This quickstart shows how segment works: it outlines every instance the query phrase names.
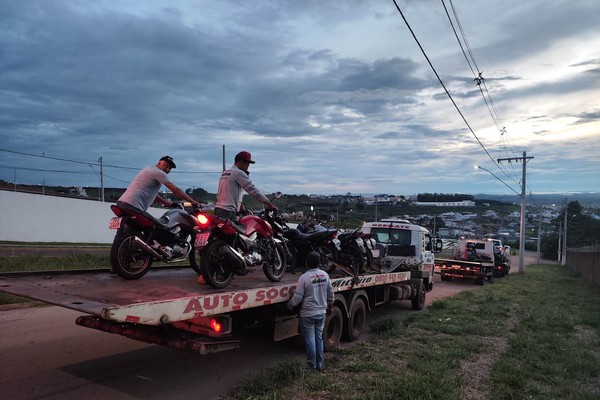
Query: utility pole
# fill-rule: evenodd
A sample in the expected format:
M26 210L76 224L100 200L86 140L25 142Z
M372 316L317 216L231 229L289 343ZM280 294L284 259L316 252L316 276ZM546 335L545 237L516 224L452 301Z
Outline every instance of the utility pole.
M101 193L101 201L104 202L105 200L104 192L103 173L103 160L101 156L98 160L98 161L100 165L100 177L101 189L100 187Z
M539 219L538 227L537 246L537 259L536 263L539 264L540 262L541 248L540 250L541 240L541 233L542 219L541 214L540 212Z
M225 149L225 145L222 145L222 171L225 171L226 169L226 161L225 157L226 157Z
M559 260L561 265L565 265L566 263L567 238L567 230L568 220L567 222L568 214L568 200L565 196L565 209L564 214L563 235L562 248L561 259Z
M526 165L529 160L535 157L527 157L524 151L522 157L504 158L500 158L497 160L499 164L503 161L513 162L511 161L521 161L523 166L522 167L521 198L520 232L519 255L519 273L524 273L525 270L524 265L525 237L525 214L526 208L525 201L526 179Z

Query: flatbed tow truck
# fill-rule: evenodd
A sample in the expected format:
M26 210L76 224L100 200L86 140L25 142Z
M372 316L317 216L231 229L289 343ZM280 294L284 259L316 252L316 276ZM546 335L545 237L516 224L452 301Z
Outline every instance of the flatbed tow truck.
M198 275L189 268L181 267L158 268L151 270L143 279L132 281L125 280L104 270L54 271L0 274L0 291L79 311L85 314L75 320L78 325L120 335L137 340L201 354L207 354L239 348L241 343L233 334L246 325L261 322L273 327L273 339L277 341L298 335L298 316L287 311L286 304L293 294L298 276L288 272L280 282L270 282L261 274L249 274L235 279L227 289L217 290L199 282ZM361 336L366 324L366 313L376 306L398 300L411 300L413 309L423 309L426 289L420 277L412 278L410 271L384 273L368 273L351 276L331 275L335 298L333 312L327 317L324 335L324 346L327 351L338 348L342 336L351 341Z

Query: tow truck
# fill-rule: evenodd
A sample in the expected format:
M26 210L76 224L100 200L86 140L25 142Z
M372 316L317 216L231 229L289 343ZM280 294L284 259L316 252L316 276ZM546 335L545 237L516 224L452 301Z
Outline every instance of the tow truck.
M510 257L499 257L494 250L494 242L491 240L482 239L460 238L453 259L446 259L436 258L435 263L436 268L439 272L442 281L450 281L454 278L469 279L473 279L476 284L483 285L487 282L493 282L495 276L505 276L510 269Z
M298 315L290 313L285 305L294 292L298 276L288 272L280 282L269 282L260 274L249 274L236 280L226 289L213 289L199 281L198 275L189 267L156 267L140 280L128 281L109 273L109 269L93 270L0 273L0 291L79 311L84 314L75 320L78 325L143 341L200 354L207 354L240 348L240 341L235 334L246 325L260 322L272 327L272 339L278 341L298 335ZM412 279L410 271L387 272L371 272L353 275L331 274L335 297L333 312L327 317L324 335L324 346L327 351L338 348L342 337L351 341L357 340L365 329L367 312L380 305L399 300L411 300L414 309L422 309L426 295L421 279Z

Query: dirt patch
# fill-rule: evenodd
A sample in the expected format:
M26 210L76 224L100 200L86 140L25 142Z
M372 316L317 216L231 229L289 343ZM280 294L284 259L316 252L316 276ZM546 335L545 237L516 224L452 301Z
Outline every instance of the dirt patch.
M509 337L479 337L479 339L488 343L484 352L477 354L473 359L460 361L461 380L464 382L461 388L462 394L462 398L468 400L481 400L489 398L489 377L492 366L509 347ZM508 332L512 332L518 323L518 319L516 315L516 306L513 305L506 321L506 328Z

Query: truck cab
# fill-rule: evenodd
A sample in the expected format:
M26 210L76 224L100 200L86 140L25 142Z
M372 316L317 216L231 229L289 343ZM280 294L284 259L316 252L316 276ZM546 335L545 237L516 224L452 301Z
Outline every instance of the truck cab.
M430 291L433 287L434 261L434 253L441 251L441 240L435 243L429 230L418 225L412 224L407 220L392 218L374 222L368 222L362 225L362 232L370 237L375 243L373 251L373 266L381 272L410 271L412 279L422 279L425 290Z

